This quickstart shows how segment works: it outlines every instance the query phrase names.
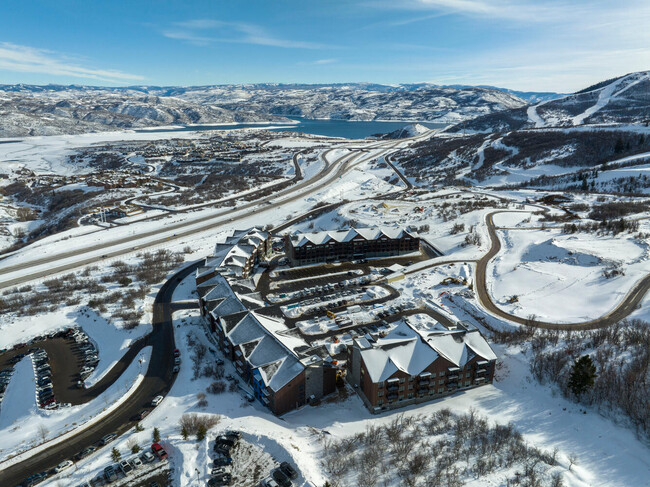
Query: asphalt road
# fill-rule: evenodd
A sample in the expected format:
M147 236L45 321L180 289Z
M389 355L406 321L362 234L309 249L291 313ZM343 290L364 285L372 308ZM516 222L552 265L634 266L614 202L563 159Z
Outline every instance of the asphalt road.
M51 447L44 452L38 453L19 463L9 466L0 465L0 486L7 487L16 485L31 474L49 470L61 462L72 457L84 448L94 445L105 435L111 433L122 434L137 423L131 419L138 413L149 406L152 399L158 395L165 395L173 385L174 377L171 371L173 366L173 351L175 346L171 313L172 309L171 304L173 293L180 280L195 271L202 263L197 262L177 272L162 286L155 299L153 310L153 332L147 336L143 345L152 347L151 359L144 378L139 387L124 402L116 411L101 421L87 427L81 427L76 434L65 441Z

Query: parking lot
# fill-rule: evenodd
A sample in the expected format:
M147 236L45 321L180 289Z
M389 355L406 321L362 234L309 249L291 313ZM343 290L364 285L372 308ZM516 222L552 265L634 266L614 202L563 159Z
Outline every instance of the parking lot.
M72 333L59 332L46 336L37 337L28 343L19 344L10 350L4 350L0 355L0 371L12 369L15 364L22 360L32 360L34 367L38 400L45 395L47 404L42 403L46 401L38 401L41 407L54 403L59 403L75 405L85 403L90 399L87 392L79 387L79 381L91 374L98 361L98 352L82 332L78 332L73 338ZM0 385L0 391L4 386Z
M286 462L280 463L258 446L246 441L238 431L228 431L221 434L212 443L211 455L212 461L210 478L206 484L211 487L232 485L239 487L278 487L291 487L298 474L293 466Z

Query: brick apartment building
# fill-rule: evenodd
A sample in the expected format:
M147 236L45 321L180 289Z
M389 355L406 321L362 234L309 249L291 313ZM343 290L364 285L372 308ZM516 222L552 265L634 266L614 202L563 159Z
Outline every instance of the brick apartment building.
M365 338L357 338L349 348L348 379L357 389L362 399L371 412L397 408L438 398L462 390L493 382L496 356L487 342L476 328L466 323L460 323L454 328L448 329L441 325L423 328L412 324L406 319L385 337L372 341Z
M361 258L382 257L401 255L420 251L420 238L415 234L398 227L379 227L375 228L353 228L341 231L328 231L313 233L299 233L285 236L285 252L292 265L301 265L321 262L340 261L348 261Z

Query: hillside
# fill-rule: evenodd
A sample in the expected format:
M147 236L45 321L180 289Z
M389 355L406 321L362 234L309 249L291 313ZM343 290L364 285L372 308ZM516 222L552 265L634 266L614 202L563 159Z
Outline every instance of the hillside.
M533 128L558 127L570 127L586 125L613 125L643 123L650 121L650 72L640 72L629 74L616 79L604 81L586 89L559 99L548 100L526 107L520 107L480 117L451 129L455 131L500 132Z
M381 85L361 83L341 85L278 85L270 84L191 87L151 87L105 88L88 86L32 85L0 85L0 137L67 134L181 124L206 124L230 122L282 121L284 116L297 116L313 119L375 120L431 121L446 123L454 123L484 115L524 106L526 102L515 96L496 89L476 88L443 88L430 85Z

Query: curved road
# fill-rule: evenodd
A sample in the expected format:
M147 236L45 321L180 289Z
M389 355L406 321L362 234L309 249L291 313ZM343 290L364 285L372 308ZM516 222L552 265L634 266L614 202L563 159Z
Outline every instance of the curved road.
M49 447L46 451L36 454L18 463L7 466L0 462L0 485L9 487L16 485L32 474L49 470L64 460L69 459L85 448L96 444L105 435L111 433L122 434L138 423L131 419L149 405L152 399L158 395L165 395L171 387L175 378L171 371L173 366L173 351L175 347L172 319L172 308L171 304L173 293L180 280L192 273L201 265L199 261L177 272L162 286L155 299L153 310L153 332L146 337L143 345L152 347L150 362L144 378L138 387L117 410L104 419L87 427L81 426L76 434L62 442Z
M501 251L501 244L493 218L498 213L511 212L506 210L491 212L485 218L491 244L489 251L477 261L476 269L475 288L478 297L483 307L496 316L523 325L556 330L586 330L606 327L625 319L637 308L650 288L650 274L635 283L632 288L618 305L606 314L598 318L584 322L560 324L533 319L528 319L507 313L498 307L493 301L487 289L486 283L487 269L488 263Z

